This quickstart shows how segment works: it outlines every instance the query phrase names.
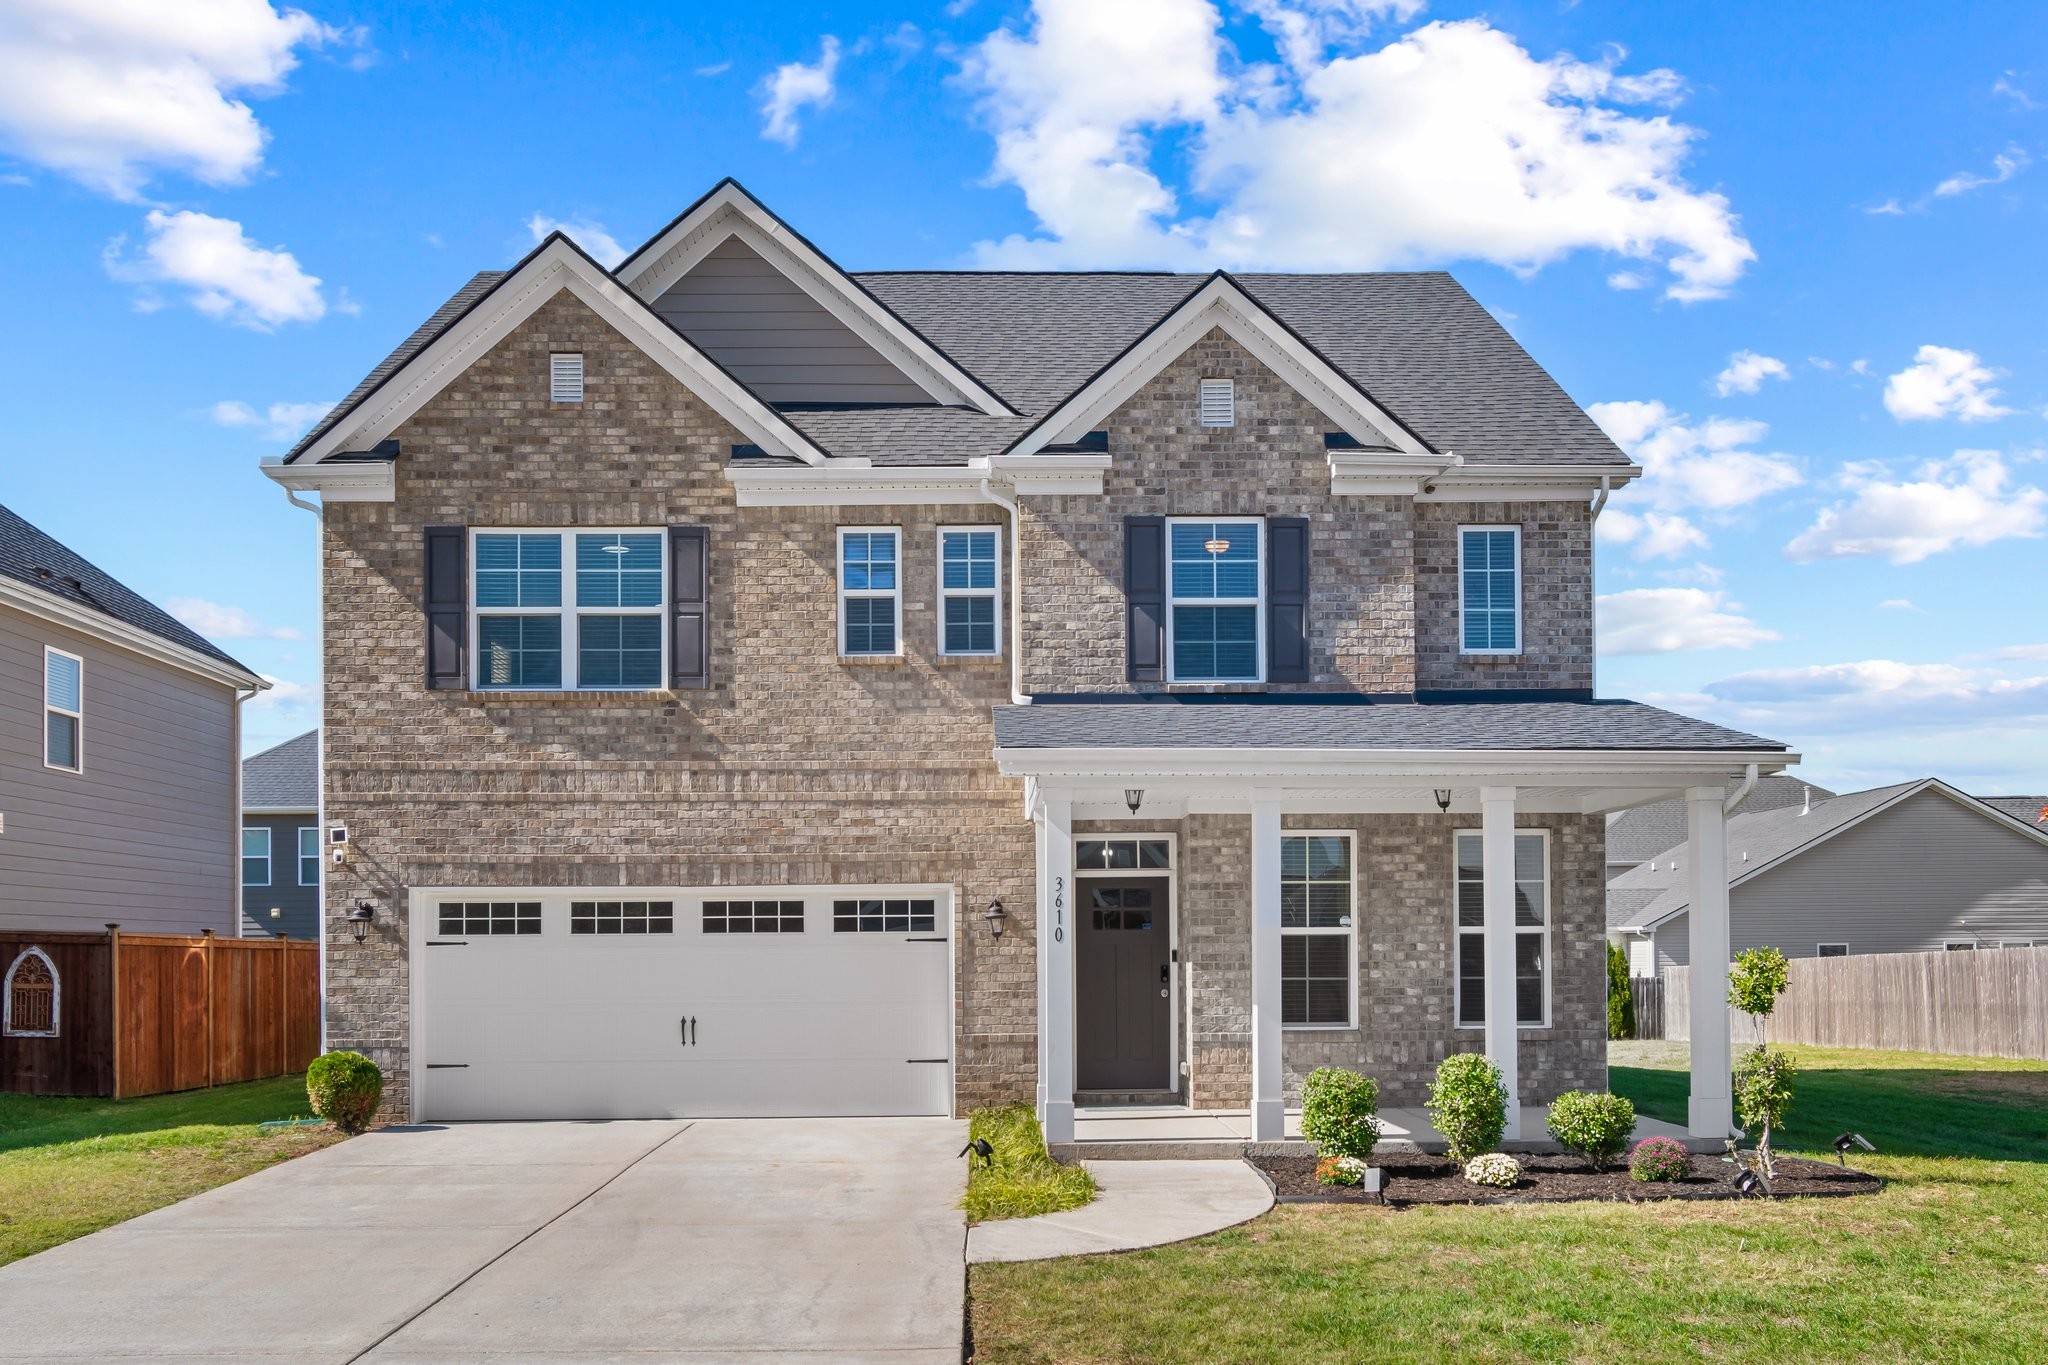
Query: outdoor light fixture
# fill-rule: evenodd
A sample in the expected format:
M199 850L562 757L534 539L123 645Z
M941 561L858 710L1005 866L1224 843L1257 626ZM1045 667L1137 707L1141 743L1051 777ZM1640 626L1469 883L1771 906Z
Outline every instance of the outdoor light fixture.
M1221 538L1213 538L1204 542L1204 550L1213 555L1220 555L1226 553L1230 548L1231 544L1229 540Z
M1735 1178L1734 1185L1738 1192L1744 1195L1754 1194L1764 1188L1764 1183L1755 1173L1745 1169Z
M984 1166L991 1165L994 1153L992 1145L986 1138L971 1139L958 1156L971 1159L978 1157Z
M1134 816L1138 812L1143 801L1144 793L1142 789L1125 789L1124 796L1129 809Z
M997 896L990 901L984 914L994 938L1001 938L1007 913L1001 899Z
M282 909L274 906L269 909L269 918L274 921L282 919Z
M347 922L355 942L359 945L365 941L376 914L376 908L373 902L361 899L347 917Z
M1434 798L1440 811L1447 813L1451 803L1452 793L1451 789L1434 789Z
M1858 1133L1843 1133L1834 1140L1833 1146L1838 1155L1838 1163L1846 1167L1846 1152L1854 1148L1860 1148L1867 1152L1875 1152L1875 1146Z

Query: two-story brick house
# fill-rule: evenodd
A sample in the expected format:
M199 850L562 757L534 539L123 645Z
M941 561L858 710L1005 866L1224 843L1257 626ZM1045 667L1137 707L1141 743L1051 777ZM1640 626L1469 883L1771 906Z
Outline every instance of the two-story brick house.
M436 1117L944 1113L1034 1094L1054 1142L1096 1096L1251 1111L1254 1132L1276 1137L1301 1073L1330 1061L1378 1075L1391 1103L1414 1103L1443 1055L1485 1049L1528 1103L1604 1082L1604 813L1686 791L1701 848L1719 839L1728 778L1796 761L1781 745L1645 706L1593 699L1592 527L1606 494L1640 472L1448 275L885 272L850 275L728 181L611 272L556 236L508 271L476 276L268 474L291 490L321 493L325 629L324 820L348 840L327 886L329 1039L384 1063L394 1113ZM1694 1130L1728 1130L1726 1049L1696 1043ZM1727 928L1711 885L1695 898L1703 961Z

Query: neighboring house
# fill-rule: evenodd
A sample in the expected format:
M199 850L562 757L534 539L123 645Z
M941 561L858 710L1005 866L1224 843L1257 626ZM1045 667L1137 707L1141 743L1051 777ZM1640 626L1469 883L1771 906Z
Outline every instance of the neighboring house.
M2029 825L2048 826L2048 796L1986 796L1977 799Z
M2048 945L2048 825L2028 819L2013 802L2031 802L2037 816L2043 803L2029 797L1980 800L1932 778L1758 812L1743 809L1728 822L1727 867L1731 899L1731 948L1775 946L1788 957L1801 957ZM1648 976L1692 960L1688 942L1689 854L1680 844L1617 879L1609 889L1610 937L1627 948L1633 975Z
M309 732L245 759L242 764L241 880L243 900L243 933L248 936L285 936L313 940L319 931L319 892L324 853L318 819L318 731Z
M1606 876L1610 883L1631 869L1684 844L1688 837L1685 799L1671 798L1608 815L1606 839ZM1752 813L1789 806L1802 806L1836 794L1787 774L1760 778L1741 803L1741 812ZM1739 778L1729 784L1731 796L1742 784ZM1610 916L1614 902L1610 896Z
M1416 1104L1444 1055L1484 1049L1526 1102L1605 1084L1604 812L1689 791L1711 848L1731 776L1795 763L1783 745L1632 702L1593 699L1592 523L1605 494L1641 473L1448 274L1213 275L919 271L848 274L728 181L611 271L557 234L508 271L477 275L267 474L323 501L324 819L347 837L326 878L329 1038L380 1061L391 1111L423 1119L947 1112L1034 1096L1052 1141L1071 1140L1076 1105L1112 1095L1250 1113L1253 1133L1274 1138L1304 1072L1334 1062L1377 1075L1388 1103ZM1730 1128L1727 1052L1696 1041L1693 1126L1716 1140ZM1697 926L1711 957L1726 945L1710 905Z

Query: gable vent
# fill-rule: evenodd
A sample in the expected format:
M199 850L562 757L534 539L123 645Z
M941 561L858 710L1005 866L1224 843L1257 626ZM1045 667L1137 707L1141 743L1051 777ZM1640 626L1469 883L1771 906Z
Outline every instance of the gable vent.
M1227 379L1206 379L1200 382L1199 391L1200 425L1207 427L1234 427L1234 381Z
M581 403L584 398L584 356L580 353L555 353L550 355L550 401L556 403Z

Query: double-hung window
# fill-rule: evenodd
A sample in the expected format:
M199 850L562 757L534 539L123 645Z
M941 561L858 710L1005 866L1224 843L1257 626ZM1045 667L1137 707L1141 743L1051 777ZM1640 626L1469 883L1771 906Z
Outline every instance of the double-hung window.
M271 883L271 829L264 827L244 827L241 834L241 869L242 885L252 887L268 887Z
M900 532L893 528L841 528L839 532L839 561L840 653L844 656L888 656L900 654Z
M480 689L565 690L648 690L660 687L665 676L665 537L661 531L477 531L474 536L475 684Z
M1355 948L1355 887L1352 837L1346 833L1283 835L1281 846L1281 973L1283 1026L1348 1027L1353 1023Z
M999 531L992 527L953 527L939 530L940 654L993 656L1000 653L1000 560Z
M82 658L55 649L45 648L45 762L48 767L74 771L82 771Z
M302 886L317 886L320 879L320 842L318 827L298 827L297 835L298 882Z
M1522 831L1514 836L1514 921L1517 1024L1522 1027L1547 1026L1547 974L1549 926L1547 872L1547 834L1542 831ZM1459 1027L1484 1026L1486 1004L1484 917L1483 839L1478 831L1459 831L1455 836L1456 1018Z
M1260 682L1264 655L1262 524L1258 519L1168 519L1169 640L1170 682Z
M1521 650L1520 527L1468 527L1460 527L1461 652L1468 654L1515 654Z

